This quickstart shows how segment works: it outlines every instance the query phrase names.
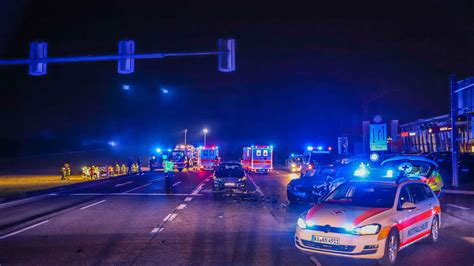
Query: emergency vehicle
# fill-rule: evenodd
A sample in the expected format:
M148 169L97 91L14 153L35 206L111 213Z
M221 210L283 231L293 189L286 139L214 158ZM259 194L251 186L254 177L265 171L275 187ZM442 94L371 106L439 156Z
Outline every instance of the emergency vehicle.
M199 158L199 149L195 147L192 145L186 144L188 145L181 144L179 144L175 146L175 150L178 150L186 152L185 153L186 160L188 167L194 167L198 165Z
M213 171L220 162L219 152L219 148L215 146L205 146L199 148L199 157L198 155L199 161L199 165L200 169Z
M183 150L178 149L174 149L171 153L171 160L174 164L174 168L181 172L183 169L187 168L187 163L186 152Z
M306 253L316 253L342 257L376 259L383 264L395 264L399 251L423 239L428 239L435 244L438 240L441 221L441 213L440 202L430 187L419 179L401 178L389 178L385 175L376 179L370 178L353 179L342 184L330 193L308 211L300 216L297 222L294 242L297 248Z
M241 162L245 170L252 172L261 173L268 173L273 170L273 146L268 146L255 145L243 148L242 160Z
M301 165L300 170L301 176L303 176L309 171L313 169L318 166L329 167L333 167L336 157L333 151L332 147L325 148L321 146L316 147L308 146L306 150L303 155L303 162Z

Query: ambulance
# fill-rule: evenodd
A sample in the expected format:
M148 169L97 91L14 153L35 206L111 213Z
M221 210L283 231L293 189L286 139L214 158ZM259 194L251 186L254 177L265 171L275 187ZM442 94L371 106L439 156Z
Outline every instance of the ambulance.
M245 170L252 172L259 173L268 173L273 170L273 146L252 145L252 146L243 148L242 160L241 162Z
M220 162L219 152L219 148L216 146L204 146L199 148L199 157L198 155L200 169L208 171L213 171L217 166Z

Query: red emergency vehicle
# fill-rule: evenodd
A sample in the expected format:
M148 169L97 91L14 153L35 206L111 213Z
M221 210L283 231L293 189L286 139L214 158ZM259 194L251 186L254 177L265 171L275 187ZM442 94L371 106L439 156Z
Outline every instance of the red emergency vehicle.
M220 161L219 152L219 148L215 146L203 146L205 147L200 147L199 152L199 164L201 169L203 170L207 170L212 171L219 165Z
M268 173L273 170L273 146L268 146L255 145L243 148L242 160L242 164L245 169L252 172L264 173Z

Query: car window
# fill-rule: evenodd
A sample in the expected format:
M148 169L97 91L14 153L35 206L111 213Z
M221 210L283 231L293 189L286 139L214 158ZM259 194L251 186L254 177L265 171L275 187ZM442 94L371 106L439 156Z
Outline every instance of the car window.
M428 198L433 198L434 196L431 189L428 185L424 184L419 184L422 188L425 194L425 197Z
M423 201L426 199L426 195L423 188L422 188L421 184L408 184L407 187L413 201L413 203L418 204L418 203Z
M268 150L263 150L263 156L268 156Z
M209 156L212 156L210 157L214 156L215 152L214 150L209 150Z
M209 151L207 150L202 150L202 155L204 156L208 156L209 155Z
M395 199L396 187L391 185L387 185L372 183L357 183L347 182L339 186L324 199L324 203L348 205L361 207L378 208L390 208L393 206Z
M256 150L256 156L261 156L262 155L262 151L260 150Z
M402 206L404 202L412 202L411 197L410 199L410 194L407 188L407 186L403 186L400 191L399 199L398 203L400 208Z

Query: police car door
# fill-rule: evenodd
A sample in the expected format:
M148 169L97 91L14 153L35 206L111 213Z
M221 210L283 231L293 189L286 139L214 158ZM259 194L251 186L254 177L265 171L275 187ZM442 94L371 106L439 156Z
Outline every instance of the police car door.
M427 197L424 191L422 183L411 183L404 186L407 190L412 203L416 204L416 208L412 210L402 210L403 213L407 214L400 225L401 229L402 229L400 245L402 247L411 243L429 234L431 217L432 217L431 208L429 205L431 202Z

